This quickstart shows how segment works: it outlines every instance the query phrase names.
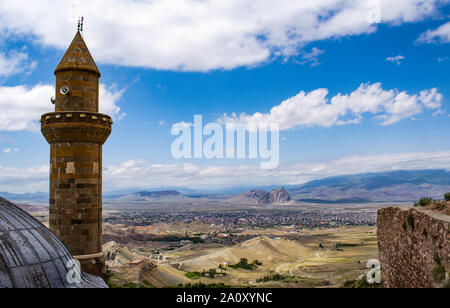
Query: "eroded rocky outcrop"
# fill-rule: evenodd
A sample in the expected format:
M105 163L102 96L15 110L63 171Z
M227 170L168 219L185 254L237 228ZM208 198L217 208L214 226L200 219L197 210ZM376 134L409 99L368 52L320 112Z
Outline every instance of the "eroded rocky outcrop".
M282 188L278 189L275 189L269 192L262 190L253 190L245 192L238 196L229 199L230 202L242 203L251 204L270 205L275 204L283 204L290 203L291 199L290 195L286 189Z

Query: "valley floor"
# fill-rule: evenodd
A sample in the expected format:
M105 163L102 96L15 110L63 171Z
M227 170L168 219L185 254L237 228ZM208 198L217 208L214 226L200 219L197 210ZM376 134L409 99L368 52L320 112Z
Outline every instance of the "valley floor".
M277 287L290 288L313 287L339 287L344 281L357 279L368 271L367 260L378 258L376 232L376 227L359 226L309 230L290 230L286 228L279 228L259 230L245 230L240 235L245 239L247 235L250 239L234 244L210 243L192 243L187 241L182 247L172 248L169 243L141 242L106 243L104 249L106 253L110 252L108 262L111 275L110 283L120 286L131 282L139 286L166 287L198 283L211 284L222 284L233 287L255 287L268 288ZM230 266L240 263L245 258L250 267ZM254 262L259 265L251 266Z

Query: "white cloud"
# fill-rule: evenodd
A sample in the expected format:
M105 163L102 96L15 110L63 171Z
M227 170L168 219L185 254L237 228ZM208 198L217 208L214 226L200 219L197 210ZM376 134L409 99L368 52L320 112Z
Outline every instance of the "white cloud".
M441 168L450 169L450 151L433 153L408 153L346 157L332 161L319 163L308 163L282 164L275 170L261 170L258 165L220 166L208 166L192 164L148 164L142 160L131 160L115 166L111 165L106 167L104 178L106 190L124 187L154 187L156 182L160 186L183 186L195 188L214 188L243 185L248 186L249 183L256 186L261 185L294 185L321 178L338 175L395 170L436 169Z
M55 96L55 90L53 86L40 84L33 87L22 86L24 85L10 87L6 86L0 86L0 131L39 131L40 126L39 121L42 114L53 111L54 107L50 101L50 97ZM118 103L123 93L123 90L119 90L114 87L108 87L102 84L100 86L100 107L101 111L113 116L121 117L120 110Z
M17 0L11 1L1 0L0 5L0 33L7 35L25 35L45 46L53 46L63 50L67 47L73 34L77 18L82 13L85 17L85 38L95 58L103 63L174 70L203 71L214 69L231 69L241 66L250 66L279 57L289 57L297 54L306 44L317 41L376 32L377 26L369 21L370 9L367 0L304 0L300 1L284 0L204 0L200 1L188 0L108 0L92 0L88 1L70 0ZM379 0L381 10L380 23L396 25L408 22L415 22L436 14L442 4L450 2L447 0Z
M224 123L240 123L251 126L258 126L263 125L268 127L272 124L278 124L281 131L299 127L312 126L330 127L336 125L359 124L365 114L373 115L376 122L382 125L389 125L421 113L426 109L436 110L442 106L442 96L437 89L424 90L417 94L411 95L405 92L401 92L397 89L383 90L380 83L362 85L352 93L347 95L338 94L330 99L328 97L329 91L325 89L319 89L306 93L302 91L295 96L284 101L279 105L272 108L269 113L264 114L258 112L251 115L244 114L237 115L233 113L230 117L226 114L217 121Z
M6 148L2 151L6 154L10 154L14 152L19 152L19 149L17 148Z
M436 29L432 30L429 30L421 34L418 40L418 42L425 43L450 43L450 22L446 22L448 23L442 25Z
M420 152L361 156L363 155L350 156L327 162L282 164L277 169L269 170L261 170L258 164L252 165L222 166L187 164L149 164L143 160L129 160L116 165L106 165L103 175L104 185L104 191L129 187L154 187L161 188L166 187L181 186L200 189L246 186L250 183L255 186L264 185L298 185L312 180L339 175L398 170L445 169L450 170L450 151L425 153ZM48 165L29 168L4 167L0 165L0 191L20 192L33 191L48 189Z
M164 120L162 120L157 123L161 126L164 126L166 123L166 121Z
M50 97L55 93L54 87L47 85L37 85L31 88L25 86L5 87L4 86L0 87L0 131L21 131L25 130L32 131L37 131L39 127L39 120L41 115L47 112L51 112L53 106L50 101Z
M0 191L17 192L27 192L46 191L48 190L49 172L49 165L26 168L16 167L12 167L4 166L0 165Z
M15 50L13 50L8 53L0 53L0 76L9 77L9 76L24 72L30 73L36 66L36 62L30 62L28 54L23 52L19 52Z
M450 150L441 152L424 152L389 154L361 156L361 155L345 157L332 161L309 163L281 164L277 169L269 170L261 170L259 164L251 165L223 166L187 164L149 164L145 161L139 159L126 161L119 164L106 166L103 175L105 191L129 187L166 187L181 186L201 189L246 186L250 183L255 186L264 185L295 185L322 178L339 175L398 170L443 169L450 170ZM31 168L6 167L0 165L0 191L20 192L41 190L45 191L48 187L48 165Z
M117 118L119 120L123 119L126 115L125 113L121 113L118 103L125 91L125 89L118 89L116 85L113 84L112 86L108 87L104 84L100 84L99 89L99 111Z
M390 62L395 63L400 66L401 65L401 61L405 59L405 57L401 55L397 55L399 56L391 57L386 58L386 60Z
M193 127L193 123L189 122L180 121L182 122L175 123L172 125L173 127L176 126L182 128L188 128Z
M318 58L321 55L326 51L322 50L321 50L315 47L313 47L309 53L307 52L303 53L301 57L302 59L303 60L298 62L301 64L310 64L312 67L320 65Z
M442 114L446 114L446 111L442 109L440 109L436 110L433 114L433 116L437 116Z

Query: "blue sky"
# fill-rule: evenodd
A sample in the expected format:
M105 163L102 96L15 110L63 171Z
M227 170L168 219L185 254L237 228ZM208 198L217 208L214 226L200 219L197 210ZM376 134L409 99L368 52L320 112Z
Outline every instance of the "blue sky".
M48 186L49 147L39 131L39 115L53 109L50 103L55 79L53 72L75 33L76 18L80 13L86 16L84 37L102 73L101 105L104 111L115 118L113 133L104 147L104 190L132 187L158 188L180 186L204 189L244 185L276 185L299 184L309 180L332 175L401 169L450 168L450 114L450 22L448 1L368 1L334 1L305 1L303 6L287 1L232 1L228 2L179 0L173 1L112 1L109 17L97 15L99 0L85 6L76 1L63 1L67 13L46 23L45 18L58 2L40 0L29 6L27 1L18 1L14 4L0 0L0 121L0 191L20 192L46 190ZM224 119L246 123L277 121L281 124L280 165L276 170L260 171L259 160L246 159L224 160L174 160L170 151L175 137L170 134L172 124L179 122L192 122L195 114L202 114L205 123ZM373 2L380 5L379 23L369 23L366 18ZM277 2L281 8L271 10Z

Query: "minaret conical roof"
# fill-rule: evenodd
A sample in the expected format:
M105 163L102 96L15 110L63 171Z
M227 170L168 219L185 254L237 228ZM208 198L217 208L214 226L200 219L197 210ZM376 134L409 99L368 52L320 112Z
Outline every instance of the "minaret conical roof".
M55 70L55 74L60 71L67 70L81 70L88 71L96 73L100 78L100 72L93 58L90 53L88 48L82 36L80 31L78 31L68 49L63 57L61 61Z

